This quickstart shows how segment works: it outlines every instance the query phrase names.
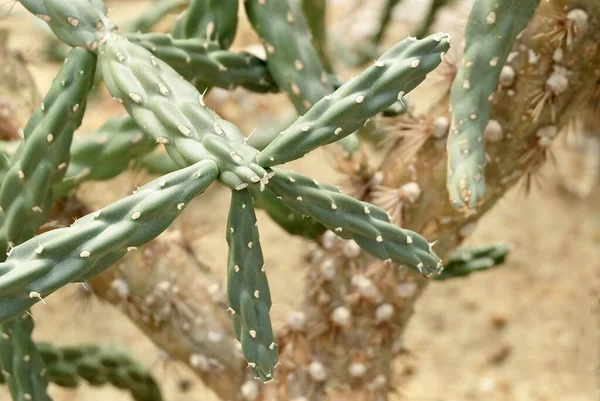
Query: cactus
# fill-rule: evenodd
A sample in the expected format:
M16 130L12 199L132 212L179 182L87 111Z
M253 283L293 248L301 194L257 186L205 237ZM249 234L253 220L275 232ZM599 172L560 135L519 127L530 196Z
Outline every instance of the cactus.
M56 347L48 343L38 343L37 347L39 351L39 358L36 363L42 362L47 372L42 376L50 382L62 387L71 388L79 387L81 379L92 386L99 386L110 383L119 388L130 391L134 400L139 401L162 401L160 390L152 375L142 366L134 360L125 352L115 347L99 346L92 345L88 346L82 346ZM24 315L28 317L24 321L26 325L31 325L31 317ZM0 375L0 383L5 383L6 377ZM31 398L36 400L43 398Z
M287 94L299 114L303 114L308 110L319 100L333 91L333 86L329 76L326 72L310 39L310 32L306 21L297 4L286 0L279 1L269 0L247 0L245 4L247 14L253 26L261 38L267 54L267 65L274 79Z
M225 49L229 48L234 39L237 27L238 1L234 0L192 0L188 8L182 15L173 29L172 33L174 37L179 39L196 38L203 38L218 42L221 48Z
M52 401L47 392L48 376L44 366L44 362L31 336L34 327L33 318L26 313L1 325L2 334L0 338L0 366L2 370L0 377L0 382L5 381L9 388L13 401L26 401L31 400Z
M42 103L30 119L24 131L25 140L19 148L4 179L0 193L0 204L2 208L0 215L1 226L0 233L0 249L7 249L9 244L14 245L34 235L38 227L48 218L53 197L52 186L60 181L66 170L73 133L80 124L86 107L86 99L94 74L96 59L92 53L81 49L75 49L65 61L65 65L53 83L52 87Z
M310 29L313 45L318 54L319 58L322 61L324 69L330 72L332 71L331 61L329 57L327 37L327 5L326 0L302 0L302 9Z
M2 308L0 319L1 323L20 314L37 302L68 283L84 281L106 269L126 253L149 241L166 229L192 199L204 191L218 177L218 168L214 162L206 160L157 179L141 187L133 194L105 208L77 220L72 226L44 233L13 248L6 262L0 264L0 304Z
M446 280L458 277L464 277L476 272L490 269L503 264L509 252L509 246L502 244L481 248L459 248L451 255L445 265L444 271L435 277L435 280Z
M162 401L160 390L152 375L142 366L121 349L110 346L85 345L81 346L56 347L48 343L39 343L38 347L41 357L46 367L48 381L62 387L73 388L78 386L82 379L93 386L99 386L110 383L118 388L128 390L135 401Z
M150 51L157 57L166 62L189 81L197 85L213 86L228 89L232 89L239 86L255 92L263 93L280 91L268 72L264 61L247 53L235 53L220 49L218 43L196 38L190 39L175 39L168 35L153 33L147 34L130 34L126 35L129 41L140 45Z
M243 352L250 368L254 375L264 381L268 381L273 378L274 368L278 360L277 349L269 315L269 311L271 307L271 297L264 264L257 226L257 222L252 203L252 198L248 190L237 191L233 190L229 216L227 227L227 239L229 250L227 277L228 297L236 339L241 342Z
M413 89L424 80L427 74L441 62L441 58L449 48L449 38L442 34L435 34L421 41L409 38L397 44L360 75L343 85L331 95L323 98L264 149L258 156L259 164L266 166L271 166L284 163L299 158L320 146L332 143L349 135L359 128L372 116L384 110Z
M142 33L146 33L150 31L152 27L160 21L167 15L185 6L190 1L186 0L159 0L151 7L146 10L133 21L122 28L122 32Z
M175 359L188 363L223 399L385 399L391 389L390 374L412 306L429 281L461 277L502 264L508 250L504 246L452 252L469 233L475 223L519 177L533 174L547 155L550 142L582 104L587 108L597 103L600 59L597 51L599 6L586 0L555 0L543 2L531 23L538 1L530 0L516 12L516 1L476 0L467 28L465 53L451 91L452 117L445 112L445 98L422 117L411 109L400 125L404 128L378 149L384 161L376 166L355 133L371 119L397 105L408 111L402 97L419 85L442 62L451 40L443 33L400 41L362 72L339 87L323 65L325 2L304 3L308 22L296 0L246 0L244 10L266 49L267 59L228 51L237 30L238 1L192 0L170 34L120 32L108 17L102 0L20 0L24 7L48 24L59 40L74 47L41 106L32 114L17 152L6 143L0 165L0 237L10 254L0 265L0 321L5 335L0 341L0 358L12 396L18 400L48 399L42 359L31 337L28 309L68 283L89 282L95 293L122 308L140 328ZM232 192L226 234L229 249L226 295L211 272L199 262L161 254L175 247L161 236L184 208L216 180ZM315 240L320 248L311 255L305 298L280 331L270 320L271 301L254 208L261 207L287 231ZM238 86L260 93L285 91L300 116L260 150L244 137L239 128L205 105L204 94L209 87L232 88ZM74 224L35 235L59 204L55 198L66 195L85 181L111 179L132 166L163 175L102 209L78 216ZM350 157L339 158L335 150L329 153L350 184L351 197L335 187L277 167L334 142L343 144ZM92 134L71 140L83 117L96 63L108 92L128 113L111 120ZM129 367L109 381L117 386L148 383L150 391L131 389L137 400L160 397L155 384L139 366L117 358ZM77 379L63 375L55 380L71 386ZM484 197L484 165L488 154L487 193ZM106 352L93 347L91 359L103 358ZM48 359L48 379L67 371L53 370ZM424 28L442 3L435 0ZM85 380L101 384L102 376L83 376ZM313 45L307 22L312 24L317 51ZM448 135L448 162L442 145ZM455 207L469 212L468 217L456 214ZM449 261L445 271L437 252ZM152 260L148 274L139 268ZM240 349L231 346L234 337L241 343ZM173 277L174 267L186 276ZM442 200L449 189L452 202Z
M453 85L450 100L452 111L452 123L448 140L448 187L451 201L457 209L475 210L483 200L486 191L484 167L486 163L484 140L484 133L489 120L491 109L490 97L497 87L503 68L516 37L526 26L539 4L539 0L515 1L506 1L499 3L493 0L476 0L470 15L465 35L466 44L464 56Z
M145 136L128 116L121 116L110 120L93 133L76 139L70 149L71 156L69 166L63 179L53 187L58 197L64 195L86 181L92 181L107 180L115 177L127 169L131 161L148 153L155 149L156 145L155 141ZM112 163L103 163L109 159Z
M63 41L97 51L103 78L111 95L124 106L134 121L146 135L165 146L171 158L182 168L142 187L132 195L101 210L80 219L70 227L44 233L13 248L8 260L0 266L1 322L10 319L69 282L86 280L104 270L125 254L155 237L168 226L183 207L216 179L235 191L243 191L251 185L263 190L273 176L283 175L265 168L273 164L270 158L261 158L257 150L246 144L237 128L205 108L202 95L167 64L139 45L104 27L113 25L109 22L91 27L91 20L104 21L103 7L95 3L80 16L71 13L85 8L86 0L78 0L72 8L66 9L59 0L44 0L44 11L39 4L25 4L29 10L49 12L41 16ZM341 236L351 235L376 256L404 262L428 275L438 270L442 266L428 242L416 234L404 232L392 226L377 208L331 192L328 187L309 187L302 178L299 187L275 185L275 190L287 196L299 191L306 195L309 214L324 224L338 224L347 230ZM410 91L441 61L440 53L448 49L448 39L443 35L437 35L418 44L401 44L399 48L409 47L406 52L391 51L395 57L385 57L375 66L384 72L397 70L410 65L411 72L407 74L392 74L392 81L381 80L390 86L396 86L393 97L381 96L389 104L367 101L364 112L358 116L360 123L393 102L399 90ZM241 299L239 306L233 302L239 294L230 294L231 309L241 308L234 324L250 366L261 379L270 380L276 359L271 339L268 307L258 306L260 313L257 321ZM361 104L354 84L346 84L332 95L334 99L352 97L352 104ZM280 155L269 146L262 152L267 155L277 155L279 160L293 160L303 154ZM233 264L242 256L235 252L239 244L236 238L230 240ZM403 241L402 245L381 245L383 235L395 242L398 235ZM381 76L369 69L357 82L367 82L365 77ZM244 335L240 329L256 333L258 344ZM247 227L240 230L253 235L258 249L258 234ZM244 281L233 288L253 287L245 275ZM311 145L313 149L336 139L328 138ZM358 127L356 121L343 126L351 132ZM61 18L79 22L66 25L58 22ZM233 224L242 217L233 212L230 219ZM323 208L323 199L333 200L327 208ZM237 193L231 202L234 210L238 197ZM357 107L342 109L343 115ZM252 5L247 5L252 16ZM373 216L364 215L372 210ZM419 72L416 78L412 70Z

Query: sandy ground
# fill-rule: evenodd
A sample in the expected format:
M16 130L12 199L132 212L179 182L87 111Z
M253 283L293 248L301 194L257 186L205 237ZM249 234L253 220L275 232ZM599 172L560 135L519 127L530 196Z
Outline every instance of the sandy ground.
M515 188L480 223L470 242L477 244L505 242L513 247L508 263L495 271L456 281L433 284L419 302L404 342L414 355L410 364L416 366L415 374L394 398L415 401L511 400L526 401L584 401L598 399L596 367L598 361L600 280L600 216L597 205L600 201L600 186L585 200L578 200L561 190L562 174L577 177L580 155L566 151L560 139L556 145L558 165L544 168L544 183L526 197ZM160 358L154 346L118 311L93 299L82 297L80 286L71 285L49 298L46 306L36 307L37 339L62 344L94 343L117 344L128 349L153 371L162 386L166 400L213 400L213 396L185 367ZM259 214L260 230L267 265L273 266L270 275L275 303L273 314L277 322L301 295L301 289L290 285L291 280L300 280L306 268L302 258L309 246L304 242L286 235L264 215ZM228 192L216 187L189 207L181 221L195 234L194 250L217 271L224 272L226 249L223 232ZM93 206L101 206L128 193L133 186L144 182L148 178L131 174L107 184L85 185L79 194ZM76 390L65 390L52 386L51 391L57 401L127 400L129 396L109 387L98 389L84 386ZM295 169L324 181L336 178L318 154L293 164ZM224 107L224 115L243 125L247 133L269 116L267 112L248 120L243 107ZM53 77L56 67L37 61L30 65L42 93ZM108 114L119 110L102 102L102 113L97 106L86 119L85 127L93 128ZM15 41L18 50L33 59L35 32ZM3 23L13 26L24 17L17 7ZM274 104L278 96L261 97L260 104ZM184 392L180 386L181 380L190 380L191 388ZM0 401L9 401L5 389L0 387Z

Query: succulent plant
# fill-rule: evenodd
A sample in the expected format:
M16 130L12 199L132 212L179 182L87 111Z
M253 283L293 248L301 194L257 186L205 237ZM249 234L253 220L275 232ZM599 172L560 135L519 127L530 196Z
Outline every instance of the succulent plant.
M165 0L135 29L118 30L102 0L19 0L24 7L47 24L58 38L72 48L45 98L29 119L19 145L3 144L0 168L0 244L8 253L0 262L0 367L14 400L49 400L47 381L76 386L78 376L93 384L108 382L131 391L137 400L160 400L158 386L146 371L119 352L97 347L58 350L32 341L33 323L28 309L69 283L89 282L97 295L113 303L128 304L130 317L160 346L188 364L224 399L349 399L387 399L392 361L414 303L430 279L446 280L501 265L509 250L504 246L453 251L470 232L476 219L522 176L532 174L544 158L550 142L578 109L598 106L600 61L598 26L600 7L593 0L511 1L476 0L467 25L464 50L449 95L420 117L402 99L443 62L450 47L450 36L440 32L419 39L410 37L393 45L358 75L344 83L335 81L326 54L325 3L290 0L245 0L244 8L265 49L266 59L228 49L237 34L239 1L191 0L170 34L147 33L148 27L182 2ZM169 228L184 209L216 181L231 191L226 237L229 248L226 294L203 281L201 295L188 288L179 293L168 272L172 261L156 257L147 275L133 267L110 271L111 265L139 264L140 250L174 246L158 236ZM312 254L306 298L280 331L275 331L269 315L272 303L254 208L261 208L287 231L314 240L320 248ZM205 94L213 87L228 89L239 87L259 93L284 91L299 116L259 150L236 126L205 105ZM162 175L101 210L83 212L72 225L42 231L58 201L85 182L112 179L134 165ZM333 186L278 167L336 142L344 148L343 169L355 198ZM403 108L396 136L387 141L382 164L375 168L365 154L357 130L399 103ZM73 138L83 118L97 69L109 94L128 114L111 119L94 133ZM373 40L379 44L397 1L386 1L381 27ZM438 9L449 2L434 1L419 35L428 31ZM213 345L224 338L240 342L241 356L232 345ZM164 317L154 305L186 311ZM447 261L445 271L434 247ZM152 294L152 306L139 301ZM252 377L275 384L264 387Z

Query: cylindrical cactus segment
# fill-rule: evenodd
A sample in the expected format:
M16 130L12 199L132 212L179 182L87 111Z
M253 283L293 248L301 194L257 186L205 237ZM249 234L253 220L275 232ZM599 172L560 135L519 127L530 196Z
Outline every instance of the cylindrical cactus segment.
M297 5L293 7L288 0L246 0L245 5L248 16L253 26L258 33L266 50L268 68L278 85L288 94L298 113L303 114L316 102L333 91L333 87L329 77L322 65L318 55L311 42L309 29L303 14Z
M440 64L443 56L449 48L450 39L446 34L438 33L421 40L408 38L394 46L370 67L353 79L347 82L332 94L327 96L318 102L304 115L283 132L259 154L257 159L260 165L267 167L284 163L300 158L311 151L321 146L338 141L360 128L366 120L384 110L423 81L428 73Z
M361 248L382 260L388 260L394 263L405 265L427 276L438 274L442 268L441 261L432 249L432 244L420 235L409 230L402 229L391 223L386 212L374 205L360 201L343 194L335 187L325 184L317 183L313 180L300 174L287 172L274 168L275 175L271 179L268 187L290 207L303 215L311 216L337 235L345 239L353 239Z
M69 159L69 153L74 131L80 126L86 106L88 92L92 86L96 63L96 55L80 47L71 51L44 100L29 120L24 130L24 139L12 160L10 168L6 174L0 190L0 252L5 252L9 244L15 245L35 235L39 226L45 222L50 215L53 198L52 187L62 179L67 170Z
M164 145L171 158L180 166L187 166L206 159L211 159L218 164L220 172L219 179L225 185L231 188L242 188L266 178L266 171L255 162L257 151L244 143L244 138L235 125L222 119L215 113L205 107L202 96L196 88L167 64L154 56L147 50L118 35L109 35L102 41L99 60L105 82L110 94L123 104L134 121L145 133Z
M245 189L240 191L232 191L232 196L228 222L226 236L229 247L227 278L227 291L230 309L236 338L241 343L243 353L254 376L264 381L273 380L274 368L278 360L278 352L272 328L269 312L272 304L268 282L264 267L264 262L252 199L249 191Z
M37 347L31 337L34 326L33 319L27 312L7 322L2 323L0 327L0 382L6 382L11 396L14 401L52 401L47 392L48 379L44 364Z
M47 372L45 377L49 381L61 387L72 388L78 387L82 380L93 386L99 386L111 383L117 387L130 391L134 401L163 401L160 389L150 372L123 350L110 346L83 345L79 346L59 347L46 343L37 344L38 350ZM0 384L4 378L0 374Z
M78 220L69 227L53 230L37 236L13 248L7 261L0 264L0 323L20 314L40 300L68 283L84 281L108 268L128 251L132 251L156 237L170 225L192 199L204 191L220 174L215 162L206 160L154 180L138 189L135 193Z
M221 48L225 49L229 48L235 37L238 20L238 0L191 0L187 10L182 15L173 29L172 34L176 39L202 38L218 42Z
M460 248L453 253L446 264L444 271L439 275L435 277L435 280L444 280L467 276L475 272L484 271L503 264L510 250L509 245L501 244L480 248Z
M156 142L144 134L129 116L120 116L110 119L96 131L90 134L78 137L73 141L69 166L65 176L60 183L54 186L55 195L59 196L67 193L87 181L99 181L108 180L117 176L128 168L132 160L149 153L156 148Z
M130 42L138 44L148 50L157 57L167 63L186 79L196 85L200 84L228 89L232 89L241 86L251 91L261 93L278 92L279 88L268 71L265 61L248 53L236 53L221 49L218 43L199 38L185 39L175 39L169 35L157 33L149 33L147 34L129 34L125 35Z
M150 31L154 25L158 23L170 14L179 10L188 5L188 0L156 0L152 6L145 9L136 16L134 20L120 27L120 32L142 33L146 33Z
M310 217L303 216L293 209L288 206L271 191L268 186L262 190L253 186L249 187L251 192L255 208L264 210L281 228L293 235L298 235L308 239L316 240L325 230L325 227Z
M475 210L482 201L486 191L484 168L486 163L484 134L491 112L490 96L496 91L502 69L517 36L526 26L539 4L539 0L476 0L467 23L465 35L465 51L452 87L450 99L452 115L451 127L447 142L448 156L448 176L447 183L451 202L458 210Z
M39 18L46 22L59 39L71 46L76 47L83 47L93 51L97 50L99 41L104 33L114 31L117 29L113 22L106 15L106 8L104 1L98 0L19 0L21 4L33 14Z
M310 29L312 42L323 65L327 71L331 72L332 68L329 56L327 26L327 0L301 0L302 5L302 9Z

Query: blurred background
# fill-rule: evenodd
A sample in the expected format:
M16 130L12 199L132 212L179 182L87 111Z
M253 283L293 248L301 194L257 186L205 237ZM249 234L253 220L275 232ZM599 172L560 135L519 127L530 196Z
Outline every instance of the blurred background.
M404 340L408 353L398 361L397 391L392 400L449 401L457 400L576 401L598 400L597 375L599 335L600 269L600 182L593 180L586 194L573 188L591 170L582 150L569 145L565 134L553 144L554 163L547 162L528 196L519 185L480 221L468 243L485 245L503 241L512 247L505 266L466 278L432 284L419 301ZM61 345L98 342L123 346L150 368L161 386L167 401L216 399L185 366L169 360L116 308L93 299L81 285L70 285L34 308L37 325L35 338ZM49 30L13 1L1 0L0 105L8 105L16 111L14 125L21 126L49 86L60 65L49 53ZM307 243L286 233L259 211L260 231L274 299L273 314L275 321L281 320L301 296ZM229 192L214 185L204 196L188 208L177 224L199 260L224 277L227 255L224 230ZM276 124L294 111L283 94L255 95L240 89L230 92L217 89L211 92L206 102L224 118L235 122L247 134L259 128ZM347 79L357 72L340 59L374 29L370 24L374 0L333 0L328 22L333 61L340 76ZM106 183L85 184L77 193L89 206L102 207L149 180L148 175L132 172ZM430 1L405 0L394 10L393 21L382 44L383 49L408 35L419 24ZM94 130L109 117L123 112L102 88L93 95L81 132ZM56 401L127 400L130 395L108 387L67 390L52 386L51 391ZM319 151L291 165L294 169L327 183L341 179ZM435 28L458 35L468 15L470 1L457 1L439 13ZM110 17L124 25L147 7L154 7L151 1L108 0ZM233 49L264 52L243 14ZM176 11L152 30L167 33L176 17ZM431 81L417 90L416 99L436 92ZM0 387L0 401L9 401L6 388Z

